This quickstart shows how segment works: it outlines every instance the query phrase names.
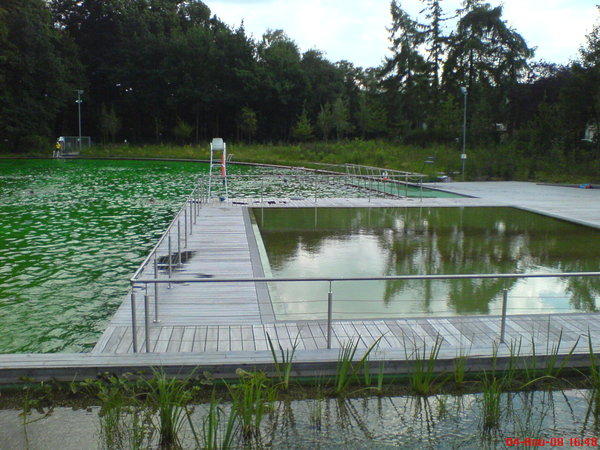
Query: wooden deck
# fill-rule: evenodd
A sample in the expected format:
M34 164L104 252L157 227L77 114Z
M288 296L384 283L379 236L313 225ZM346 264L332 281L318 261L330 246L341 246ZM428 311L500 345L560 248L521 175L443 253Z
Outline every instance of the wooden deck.
M159 322L150 322L149 351L162 354L187 353L225 354L243 352L251 362L268 350L267 335L278 345L289 349L295 344L309 360L326 348L326 324L321 321L276 321L265 288L251 284L205 283L191 283L186 285L172 284L171 289L162 284L159 293ZM504 343L500 343L500 318L495 316L478 317L466 316L439 318L363 320L334 321L332 347L339 348L348 341L358 342L359 348L366 349L380 338L378 355L403 354L407 356L420 348L429 347L439 338L442 343L440 356L452 358L458 355L489 356L495 348L500 356L507 353L518 342L522 353L532 352L534 344L536 354L547 352L560 342L560 351L567 353L575 345L584 353L588 348L588 332L594 343L600 343L600 324L598 314L570 314L508 316ZM376 198L367 199L341 198L292 200L288 199L236 199L225 202L213 202L202 207L185 251L194 252L189 260L176 269L173 278L216 277L262 277L262 268L253 245L253 237L246 211L248 207L344 207L519 206L507 200L527 198L522 195L499 198L503 193L484 198L446 198L412 199ZM127 297L93 350L93 354L127 354L132 352L131 303ZM143 292L139 292L137 304L137 339L140 352L145 352L143 318ZM575 220L600 227L600 217L590 221L589 208L581 207L583 219L577 220L577 211L569 199L568 215ZM548 208L549 215L559 215L554 207ZM529 198L525 209L533 209ZM536 212L545 213L543 204ZM151 301L151 317L155 312Z

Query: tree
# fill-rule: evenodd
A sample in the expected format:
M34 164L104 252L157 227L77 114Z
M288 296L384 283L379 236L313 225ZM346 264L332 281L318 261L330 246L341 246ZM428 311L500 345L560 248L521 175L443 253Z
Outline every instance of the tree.
M426 48L428 55L427 60L430 66L432 85L435 94L440 87L440 76L444 60L444 54L447 38L443 32L442 28L443 22L447 20L443 12L441 5L442 0L420 0L427 6L424 10L426 18L429 22L425 29L425 38Z
M53 128L59 111L73 100L77 80L76 76L79 66L71 43L63 32L54 28L49 9L43 0L4 0L0 9L0 99L0 134L10 150L17 151L32 147L40 151L39 146L53 139Z
M319 113L317 117L317 125L321 132L322 137L327 141L332 129L334 128L333 119L332 109L331 105L328 101L324 106L322 105Z
M401 7L398 1L393 0L391 4L392 25L390 29L390 36L392 56L386 59L381 71L382 85L386 93L388 116L390 120L397 124L404 121L410 121L412 127L416 127L423 123L426 117L427 102L430 86L429 79L430 71L429 66L423 55L419 52L419 48L425 43L426 35L421 24L411 18Z
M184 143L189 139L192 134L194 127L180 118L178 118L175 126L173 129L173 133L179 142Z
M102 135L102 139L104 143L109 136L111 140L114 144L115 137L121 126L121 122L120 118L116 115L114 105L111 105L110 109L107 109L105 104L103 102L101 109L99 124Z
M256 133L258 128L258 122L257 115L255 111L248 107L243 107L239 114L238 121L238 125L243 137L244 135L248 142L251 142L252 138Z
M581 59L582 59L584 65L589 68L597 68L600 64L600 23L597 23L593 28L591 32L586 36L586 44L580 48ZM600 5L597 5L598 10L600 13Z
M346 135L352 128L350 121L349 112L348 106L345 100L340 97L338 97L334 102L331 108L331 121L332 127L336 132L336 136L338 141Z
M466 86L470 92L475 85L481 83L491 86L499 86L514 85L523 76L528 65L528 61L533 55L533 50L529 49L525 40L502 20L502 7L492 8L488 3L480 6L475 6L461 18L454 33L450 37L450 45L443 73L444 83L448 92L456 92L459 86Z
M271 137L288 138L293 125L302 110L306 96L307 84L307 79L302 69L300 54L297 45L281 30L269 30L263 36L262 42L258 46L257 52L258 56L261 98L258 100L261 106L261 116L269 125Z
M297 140L303 142L310 140L313 136L313 128L308 117L306 110L303 111L298 120L292 131L292 136Z

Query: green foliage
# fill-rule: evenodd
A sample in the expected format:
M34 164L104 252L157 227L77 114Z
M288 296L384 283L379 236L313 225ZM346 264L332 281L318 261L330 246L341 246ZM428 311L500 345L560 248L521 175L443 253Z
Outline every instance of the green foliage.
M192 393L188 388L186 382L175 378L168 379L165 374L161 372L154 372L154 377L147 382L148 390L148 403L153 407L156 412L157 428L159 433L160 445L168 448L180 446L180 431L186 419L187 411L186 407L192 398Z
M298 120L292 131L292 136L297 140L301 142L309 141L313 136L313 128L308 117L306 110L303 111Z
M263 372L247 372L238 368L239 383L229 387L230 393L233 400L233 410L240 423L241 430L244 441L249 443L253 442L259 445L261 437L260 428L266 413L272 409L272 405L275 399L276 390L271 386L269 381Z
M183 143L189 139L193 131L193 127L182 119L178 118L175 126L173 130L174 135L179 141Z
M247 142L251 142L257 131L258 127L258 121L257 117L256 112L251 109L247 107L243 107L240 112L238 121L240 130L242 134L245 138Z
M353 337L343 344L339 351L335 380L334 391L337 396L343 396L351 383L357 381L357 375L368 360L369 355L379 344L382 338L381 336L369 347L360 360L356 364L354 361L359 343L359 339L354 340Z
M99 126L102 134L102 138L103 142L106 142L109 136L111 140L114 144L115 138L117 133L121 127L121 121L115 112L114 105L111 105L110 109L106 108L105 104L102 104L100 116L99 121Z
M37 140L52 136L52 130L57 114L68 102L74 101L74 93L76 73L80 70L71 44L66 33L54 27L52 18L44 0L8 0L2 4L0 11L0 90L2 94L0 102L0 135L6 147L11 151L21 152L31 150L41 150L31 145Z
M435 342L428 352L425 344L421 347L414 346L413 350L410 354L405 341L404 345L406 360L410 362L410 368L409 383L413 392L418 395L428 396L434 393L437 387L436 383L439 377L436 371L436 364L443 340L442 336L437 336Z

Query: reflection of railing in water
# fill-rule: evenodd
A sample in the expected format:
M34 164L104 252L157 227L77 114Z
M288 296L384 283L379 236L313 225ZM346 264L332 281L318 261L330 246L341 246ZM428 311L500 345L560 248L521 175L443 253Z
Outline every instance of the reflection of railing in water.
M229 283L233 284L258 283L329 282L329 289L327 295L327 349L331 348L333 314L334 306L333 289L334 283L347 282L418 280L452 280L471 279L475 280L492 279L560 278L585 277L600 277L600 272L543 273L537 273L519 274L515 273L505 274L482 274L416 275L387 276L373 277L321 277L299 278L226 278L190 279L172 278L172 270L168 270L168 279L162 279L157 276L153 278L142 279L134 277L130 280L132 284L131 296L133 349L137 353L137 332L135 287L145 287L144 303L145 329L145 349L150 348L149 343L150 299L147 293L149 285L154 285L155 321L158 321L158 292L157 285L162 284L213 283ZM500 317L500 342L504 343L507 312L509 299L508 289L504 288L502 292L502 311ZM141 268L135 274L139 275Z

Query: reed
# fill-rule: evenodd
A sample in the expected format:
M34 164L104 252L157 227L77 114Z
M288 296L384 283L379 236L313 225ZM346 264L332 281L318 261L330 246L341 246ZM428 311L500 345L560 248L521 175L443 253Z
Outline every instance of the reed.
M248 372L238 368L239 383L233 386L228 386L230 392L233 400L233 411L240 423L241 431L244 441L248 443L253 442L258 446L260 443L260 427L266 413L272 409L276 394L276 389L270 386L268 379L263 372Z
M292 346L292 349L284 349L278 341L278 344L281 356L281 362L278 358L272 341L269 334L267 332L267 339L272 355L274 363L276 374L281 384L285 390L289 390L289 385L294 355L298 345L299 333L296 337Z
M409 376L409 383L412 389L415 394L425 396L433 394L437 388L436 383L439 377L435 371L437 360L441 347L443 341L442 337L438 335L433 345L428 352L425 342L422 347L415 347L410 355L406 349L406 344L404 345L405 349L405 354L407 361L412 359L411 370Z
M559 358L560 349L562 341L562 335L563 331L561 328L559 336L558 341L553 344L549 351L546 366L544 370L544 374L549 377L557 378L568 362L572 356L576 348L579 343L580 338L578 337L575 343L567 354L557 366L557 362Z
M485 372L481 380L483 389L482 398L482 410L483 428L487 430L498 427L500 422L501 414L501 402L503 387L503 382L493 374L489 377Z
M146 382L148 390L147 399L148 404L155 410L158 423L154 426L158 430L160 446L170 448L181 446L179 434L188 414L187 406L192 398L192 394L188 388L186 382L175 378L168 379L164 373L155 371L152 379Z
M357 338L356 342L352 337L350 340L343 344L339 352L336 370L335 383L334 390L335 394L339 396L344 394L352 381L356 379L360 370L365 364L370 354L379 344L382 337L379 337L367 350L358 363L354 364L354 358L358 348L359 341Z
M202 420L202 426L201 435L199 436L195 426L191 419L191 413L188 411L186 415L197 447L208 450L212 450L221 449L226 450L234 447L239 433L239 428L237 420L232 408L227 416L223 407L219 406L214 387L211 394L209 406L206 416Z

